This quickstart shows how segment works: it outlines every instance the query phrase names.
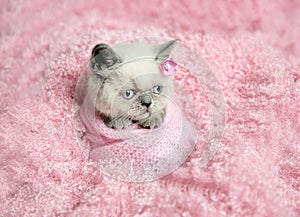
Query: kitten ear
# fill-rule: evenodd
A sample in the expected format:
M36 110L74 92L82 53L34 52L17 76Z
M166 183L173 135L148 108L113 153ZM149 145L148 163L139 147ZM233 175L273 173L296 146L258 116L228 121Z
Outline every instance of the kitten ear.
M160 45L158 54L157 55L155 58L155 60L161 59L164 60L168 58L169 58L170 54L172 50L176 44L178 40L179 39L175 39L161 45Z
M97 74L98 74L100 73L98 72L111 67L117 63L121 63L122 62L121 59L117 53L113 51L113 50L109 45L105 44L98 44L92 49L91 66L92 70Z

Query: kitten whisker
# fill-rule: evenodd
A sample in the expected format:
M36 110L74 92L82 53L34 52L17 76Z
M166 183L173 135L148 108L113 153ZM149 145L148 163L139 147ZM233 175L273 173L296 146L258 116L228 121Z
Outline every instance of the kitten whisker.
M132 118L128 115L130 114L125 113L121 115L120 118L120 119L124 121L125 120L130 119L128 120L132 120Z

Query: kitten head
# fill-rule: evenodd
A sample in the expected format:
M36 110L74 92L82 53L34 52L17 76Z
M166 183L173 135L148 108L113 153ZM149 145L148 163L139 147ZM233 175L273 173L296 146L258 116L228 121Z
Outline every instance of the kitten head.
M176 40L159 45L150 45L132 44L128 45L122 44L112 47L105 44L99 44L95 46L92 52L91 64L91 68L94 73L93 79L101 79L102 84L98 92L95 106L98 111L104 115L111 118L118 117L124 117L137 121L146 117L155 112L162 112L166 107L173 92L173 87L172 78L166 76L161 73L160 66L169 56L172 49L175 44Z

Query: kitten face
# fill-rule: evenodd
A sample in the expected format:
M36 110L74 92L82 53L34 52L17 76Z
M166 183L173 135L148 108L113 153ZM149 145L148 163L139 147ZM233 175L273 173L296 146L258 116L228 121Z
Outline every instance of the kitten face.
M124 65L110 75L102 85L98 93L96 103L96 109L108 117L127 117L132 120L138 121L149 116L150 113L161 112L165 109L173 92L173 84L171 78L163 75L160 71L160 61L150 60L137 60Z
M172 79L161 72L160 67L163 61L167 59L176 41L175 40L159 45L142 45L138 44L130 45L122 45L112 48L105 44L99 44L95 46L92 52L91 65L91 69L94 73L90 78L88 83L89 89L95 91L95 84L101 81L101 85L97 91L95 106L96 110L100 112L105 118L107 125L115 128L122 129L128 127L133 121L137 121L142 126L151 128L159 126L162 122L165 114L165 109L173 92L173 88Z

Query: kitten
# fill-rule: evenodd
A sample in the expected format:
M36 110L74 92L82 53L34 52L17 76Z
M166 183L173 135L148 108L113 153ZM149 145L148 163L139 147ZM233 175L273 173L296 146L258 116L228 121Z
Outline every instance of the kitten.
M93 73L89 79L88 83L89 89L94 89L96 83L101 82L101 86L97 91L95 102L95 108L102 116L107 126L118 129L126 129L133 123L137 123L145 128L155 128L161 125L165 116L165 109L173 92L173 85L172 78L164 75L160 70L160 66L169 56L177 40L173 40L164 44L158 45L153 45L131 44L130 45L120 44L113 47L113 48L106 44L98 44L93 49L90 64Z

